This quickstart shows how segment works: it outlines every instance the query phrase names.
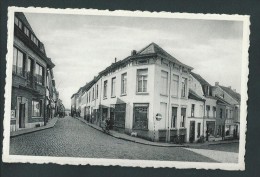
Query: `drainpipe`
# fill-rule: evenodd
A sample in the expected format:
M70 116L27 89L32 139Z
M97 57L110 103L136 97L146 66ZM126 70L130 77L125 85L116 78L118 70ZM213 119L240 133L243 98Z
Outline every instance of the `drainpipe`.
M170 139L170 130L169 126L170 122L170 118L171 114L170 116L171 101L171 78L172 72L171 74L172 70L171 72L172 67L171 69L171 63L169 63L170 69L170 73L169 71L170 75L169 79L168 94L169 98L168 107L168 126L167 124L168 128L167 126L168 135L167 133L168 137L167 135L167 140L169 143Z
M205 101L207 100L204 100L203 111L203 131L202 135L205 139L204 135L205 129L204 130L205 126L205 122L204 124L205 120L204 121L205 117Z

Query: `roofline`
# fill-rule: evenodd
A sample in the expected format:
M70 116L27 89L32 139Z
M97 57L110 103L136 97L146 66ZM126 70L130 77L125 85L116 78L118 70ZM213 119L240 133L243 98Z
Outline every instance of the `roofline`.
M231 95L222 88L222 87L226 87L224 86L218 85L215 87L219 86L219 88L220 88L224 91L230 96L234 99L239 102L241 102L241 100L238 100ZM238 94L239 94L239 93L238 92Z

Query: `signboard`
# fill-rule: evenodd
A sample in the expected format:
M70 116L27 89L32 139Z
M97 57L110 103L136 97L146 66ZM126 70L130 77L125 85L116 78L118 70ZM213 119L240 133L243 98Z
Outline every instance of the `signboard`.
M11 110L11 119L15 119L15 110Z

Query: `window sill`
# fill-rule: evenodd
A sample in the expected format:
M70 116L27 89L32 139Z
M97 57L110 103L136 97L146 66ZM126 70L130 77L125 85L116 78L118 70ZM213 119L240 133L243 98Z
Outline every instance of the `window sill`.
M127 94L121 94L120 96L122 97L123 96L127 96Z
M116 96L111 96L111 98L116 98Z
M178 129L187 129L185 127L181 127Z
M42 118L44 117L39 117L33 116L30 118Z
M24 79L28 79L24 76L20 75L13 72L12 74L18 77Z
M170 130L176 130L177 132L177 128L170 128Z
M136 95L149 95L149 93L147 92L136 92Z
M162 94L159 95L161 96L168 97L168 95Z
M107 98L108 97L104 97L103 100L106 100Z
M171 98L178 98L178 96L173 96L172 94Z

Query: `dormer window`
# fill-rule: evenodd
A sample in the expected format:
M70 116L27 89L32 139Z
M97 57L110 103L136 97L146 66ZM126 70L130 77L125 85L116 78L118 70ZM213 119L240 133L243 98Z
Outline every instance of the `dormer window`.
M29 29L28 28L24 26L24 32L29 38Z
M149 64L148 63L148 59L140 59L142 60L138 60L137 63L139 65Z
M22 23L16 16L15 18L15 23L21 30L22 28Z
M32 33L31 35L31 39L38 47L38 40Z

